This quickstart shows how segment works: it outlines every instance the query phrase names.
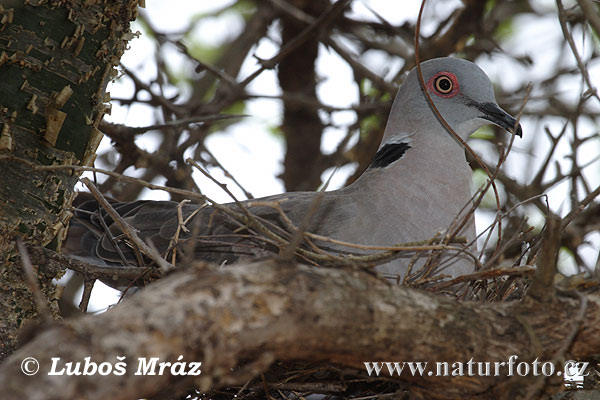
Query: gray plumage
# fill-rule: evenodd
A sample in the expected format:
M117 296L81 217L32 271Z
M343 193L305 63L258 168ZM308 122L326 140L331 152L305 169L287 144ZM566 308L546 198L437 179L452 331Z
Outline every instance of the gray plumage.
M277 201L290 219L298 227L318 196L322 196L307 231L344 241L368 245L389 245L426 240L447 229L463 209L470 210L472 172L466 161L464 149L443 127L432 111L418 82L417 73L413 69L402 83L395 98L378 154L370 168L352 184L347 187L322 194L311 192L286 193L244 203L250 212L269 224L285 229L287 225L273 207L252 205L258 201ZM468 61L452 58L438 58L421 63L425 82L436 106L445 119L464 141L479 127L491 123L512 131L516 124L516 120L497 106L490 80L480 68ZM194 235L194 253L197 258L221 263L225 261L232 262L240 257L261 255L279 251L256 238L248 237L243 225L216 211L212 206L183 205L184 218L201 208L187 226L191 232L180 236L185 243ZM177 227L177 203L164 201L139 201L132 203L113 203L116 210L133 226L138 229L140 237L162 251L167 251ZM69 234L70 245L65 246L70 254L91 257L98 262L121 263L121 258L103 230L96 203L84 203L84 209L76 213L75 223ZM454 276L473 271L473 262L464 256L454 257L443 272ZM386 276L392 278L405 274L408 258L399 258L376 268ZM476 236L472 217L460 233L470 241ZM130 246L121 241L120 247L128 262L134 264L136 259ZM117 227L103 214L114 236L121 235ZM232 211L240 212L236 204L228 204ZM326 243L326 247L336 250L336 246Z

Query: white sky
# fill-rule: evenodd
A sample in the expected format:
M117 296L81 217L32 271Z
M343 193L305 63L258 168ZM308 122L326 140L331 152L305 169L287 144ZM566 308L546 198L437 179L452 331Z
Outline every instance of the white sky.
M281 125L281 104L277 101L260 99L247 102L247 112L251 117L219 134L210 135L205 144L222 164L257 198L284 191L281 181L275 177L280 173L284 152L283 141L269 132L269 127ZM488 74L494 83L508 90L515 89L524 81L549 74L557 63L575 65L574 59L568 50L561 56L556 44L561 42L562 34L556 18L536 18L524 17L514 22L519 33L503 45L513 52L530 56L534 62L528 69L499 54L490 59L484 56L477 62ZM322 80L317 89L318 97L326 104L343 107L358 103L358 91L353 82L352 71L335 53L321 47L317 70ZM219 9L233 1L146 0L145 13L158 31L169 32L181 31L188 26L190 17ZM541 162L549 143L532 143L533 133L544 128L523 120L524 140L515 142L515 149L506 164L509 174L523 181ZM352 4L354 14L363 19L377 20L369 9L383 16L394 25L416 20L420 1L356 0ZM122 63L143 79L152 79L156 73L152 59L154 44L143 36L130 42L130 48L122 58ZM240 16L224 15L218 18L204 19L194 32L204 42L215 45L238 34L241 28ZM154 123L153 110L140 105L124 108L113 102L111 115L106 117L107 121L135 126L143 126ZM445 2L429 2L424 17L423 33L430 33L433 25L426 22L446 17L462 1L450 0ZM247 88L253 93L276 95L280 93L275 71L265 71ZM195 177L205 194L219 202L229 202L230 198L212 183L198 173ZM391 60L374 57L365 61L368 67L378 74L389 70L391 77L400 65ZM569 188L563 183L549 193L550 206L556 211L565 210L564 204ZM110 85L111 96L117 98L130 96L134 87L126 78ZM329 128L326 133L322 147L326 151L333 151L346 130ZM94 289L92 307L97 309L114 302L114 295L107 291ZM268 58L276 54L277 46L269 40L263 40L255 50L256 56ZM556 156L565 172L570 166L568 141L564 140ZM564 83L564 96L577 99L583 84L578 80ZM589 263L594 263L598 253L600 234L592 235L593 243L584 254ZM600 142L591 141L579 158L588 161L600 153ZM332 115L336 125L346 126L354 122L352 113L340 112ZM343 169L335 175L330 188L339 187L353 170L351 166ZM591 52L592 39L588 37L582 41L579 35L578 47L585 59ZM157 144L149 134L139 138L138 145L153 151ZM599 185L598 164L589 170L588 177L593 188ZM251 59L247 59L242 68L242 77L251 73L259 66ZM167 193L145 191L141 197L151 199L168 199ZM180 60L181 68L186 68L186 61L176 50L168 52L169 61ZM582 136L598 129L591 124L583 122L579 127ZM600 82L600 65L591 64L592 81ZM478 230L485 228L490 221L489 217L478 213ZM544 0L533 3L537 9L554 7L554 1ZM549 128L555 133L560 130L563 120L549 121ZM486 144L472 140L472 146L485 154ZM219 170L212 170L218 180L226 180ZM100 152L111 145L106 138L102 143ZM130 169L126 173L136 176L140 173ZM526 153L530 148L535 156L529 157ZM241 192L233 191L239 198L243 198ZM141 30L140 25L134 25L134 30Z

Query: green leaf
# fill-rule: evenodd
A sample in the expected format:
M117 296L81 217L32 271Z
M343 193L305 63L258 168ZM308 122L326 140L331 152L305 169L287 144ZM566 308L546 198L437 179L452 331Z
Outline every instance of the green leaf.
M495 33L496 37L500 40L508 39L510 37L515 33L514 24L513 18L508 18L499 23Z
M382 121L380 117L374 114L363 118L360 122L360 134L362 138L366 137L372 132L381 128Z
M469 137L474 139L489 140L493 140L495 137L493 130L491 127L486 125L476 130L476 131Z
M282 130L280 125L268 125L267 128L268 132L272 134L274 137L279 138L284 138L284 134Z
M480 207L486 209L491 209L495 210L497 206L496 199L493 188L490 186L483 197L481 202ZM486 173L481 169L474 170L472 178L473 182L473 186L476 190L484 187L487 183L489 179ZM502 199L504 191L504 187L500 181L496 180L495 182L499 193L500 199Z

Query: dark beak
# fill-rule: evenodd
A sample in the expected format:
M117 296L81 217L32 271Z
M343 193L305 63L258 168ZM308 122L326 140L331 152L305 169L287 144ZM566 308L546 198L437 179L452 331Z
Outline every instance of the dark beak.
M481 118L488 120L494 124L499 126L505 129L510 132L522 137L522 130L521 125L517 123L516 119L507 113L497 105L493 103L485 103L481 104L476 104L477 108L482 112Z

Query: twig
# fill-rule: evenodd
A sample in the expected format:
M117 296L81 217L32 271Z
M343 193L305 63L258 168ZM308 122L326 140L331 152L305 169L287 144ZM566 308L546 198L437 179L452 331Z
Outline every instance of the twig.
M365 77L372 81L374 85L383 91L394 94L398 90L394 85L386 81L359 62L357 62L347 49L344 49L342 45L329 37L325 37L322 42L337 52L353 69L357 74ZM315 24L316 22L315 18L289 3L279 0L270 0L272 4L283 11L290 16L301 22L309 24Z
M600 35L600 17L598 14L598 10L596 6L589 0L577 0L577 1L581 8L583 12L583 16L585 17L596 32L597 35Z
M247 199L252 199L254 198L252 194L245 189L227 169L222 165L208 148L204 146L203 149L211 158L214 163L222 170L226 177L227 177L233 181L238 187L243 192Z
M171 264L176 266L177 251L180 233L182 231L189 234L189 230L186 226L189 221L199 212L201 208L198 208L192 212L190 216L184 220L183 218L182 209L183 205L189 203L190 201L189 199L185 199L177 204L177 214L178 224L175 232L171 240L169 245L169 249L173 249L172 256Z
M304 29L300 34L296 36L284 46L280 50L278 54L267 60L260 60L261 66L254 72L248 76L245 80L240 83L240 87L245 87L257 76L265 70L274 68L281 60L301 45L312 35L316 32L328 26L343 10L350 1L351 0L339 0L332 4L311 24Z
M558 16L562 32L575 58L580 71L583 78L588 86L588 90L590 94L600 101L600 97L598 96L597 89L592 85L589 73L580 56L571 34L568 29L566 22L565 15L565 10L561 0L556 0L558 11Z
M20 254L22 267L26 277L26 281L33 296L34 301L36 305L36 310L38 314L43 321L50 321L51 319L50 314L45 296L43 295L39 286L37 278L27 250L21 238L17 236L16 241L18 250Z
M87 310L89 303L92 291L95 281L96 280L92 278L88 278L84 276L83 287L83 291L79 306L79 310L84 313L88 311Z
M561 229L565 229L568 224L572 222L575 217L582 211L584 210L586 206L590 204L596 197L600 196L600 186L593 191L589 194L581 201L579 202L577 207L570 212L563 220L562 224Z
M428 103L429 103L437 118L447 131L466 149L478 163L486 173L490 179L490 182L495 194L497 208L499 211L501 207L499 194L495 183L490 172L480 158L471 148L453 129L443 117L435 105L426 85L421 67L421 61L419 55L419 39L421 22L426 0L422 0L421 6L419 12L415 29L415 40L414 44L415 48L415 60L417 73L422 90L426 97ZM501 222L499 222L498 229L498 241L500 243L502 231ZM461 229L467 222L471 215L467 215L463 220L462 225L456 229ZM485 192L481 192L483 197Z
M301 243L308 228L313 218L322 202L326 192L325 192L333 176L337 170L336 167L323 186L311 202L310 206L300 222L300 226L295 230L287 246L280 254L280 259L290 261L293 259L296 249Z
M27 165L37 171L46 171L69 170L76 172L92 172L104 174L124 182L133 183L152 190L159 190L185 197L198 200L202 202L207 201L211 203L215 203L211 199L206 196L199 193L183 189L175 188L154 184L138 178L127 176L117 172L99 168L85 166L71 165L40 165L34 164L27 160L16 156L0 154L0 159L22 163Z
M248 117L248 115L238 114L240 115L226 114L216 114L212 115L202 115L176 120L168 121L164 123L138 127L133 127L122 125L104 123L120 130L118 132L124 131L128 136L133 136L145 133L151 130L158 130L166 128L178 128L204 122L209 122L233 119L240 119Z
M140 277L140 272L146 271L151 279L155 279L160 277L157 271L151 268L146 268L142 269L138 267L109 265L99 265L86 262L79 259L63 255L42 247L31 247L30 250L35 259L44 264L60 270L69 269L77 272L86 277L96 279L102 279L123 278L129 280L134 280Z
M84 177L81 180L88 188L97 200L107 212L120 229L132 242L141 252L152 260L164 271L172 270L175 267L162 258L152 249L138 236L136 231L119 215L90 180Z
M524 266L522 267L501 268L495 269L488 269L470 274L459 276L451 280L438 284L430 289L433 291L437 291L465 282L482 280L487 279L491 279L503 276L524 276L532 274L537 270L533 267Z
M538 261L537 270L528 292L529 296L543 302L549 301L554 295L553 282L556 271L556 263L560 244L561 218L551 212L546 221L546 230L543 239L541 251L541 255Z

